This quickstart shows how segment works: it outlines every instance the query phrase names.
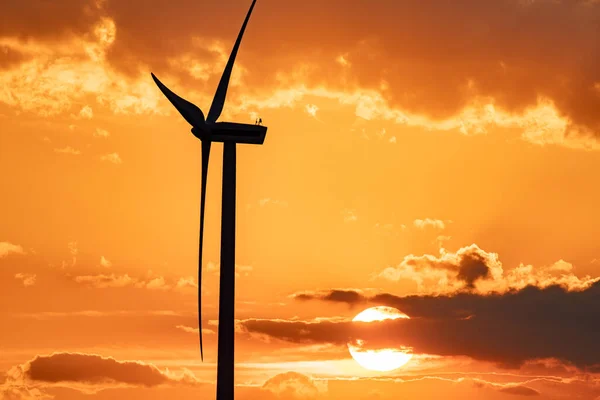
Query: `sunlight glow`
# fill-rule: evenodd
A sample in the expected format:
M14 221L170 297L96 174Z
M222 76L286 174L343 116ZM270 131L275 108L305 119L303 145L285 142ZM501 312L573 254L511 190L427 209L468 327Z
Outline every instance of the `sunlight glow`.
M383 372L393 370L401 367L411 360L413 354L408 350L399 348L395 349L369 350L362 348L363 341L357 340L358 346L349 341L347 345L350 353L356 362L366 369ZM354 317L353 321L367 322L380 321L388 319L409 318L407 315L394 308L390 307L379 306L366 309Z

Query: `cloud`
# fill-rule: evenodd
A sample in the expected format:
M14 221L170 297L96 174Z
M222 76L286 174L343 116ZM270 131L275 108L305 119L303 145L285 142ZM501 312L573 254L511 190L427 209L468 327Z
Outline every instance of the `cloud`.
M206 268L208 272L212 272L214 274L218 276L219 274L220 267L217 263L210 261L206 263L208 264L207 265Z
M320 395L326 393L327 389L326 382L318 382L305 375L295 372L285 372L277 375L267 380L261 388L262 390L270 393L276 395L277 398L290 399L306 399L306 400L319 398Z
M389 267L380 272L379 277L393 281L397 281L406 279L414 281L417 285L417 291L421 292L426 291L429 285L433 285L440 293L457 291L464 288L474 289L477 281L489 278L498 278L502 273L502 267L498 260L497 254L484 252L477 245L473 245L460 249L455 253L450 253L442 249L439 257L428 255L419 256L409 255L396 267Z
M72 241L68 243L68 245L69 251L72 258L72 266L75 266L77 262L78 249L78 245L76 241Z
M25 386L21 383L15 382L9 379L4 382L0 385L0 398L4 400L35 400L54 399L54 396L43 392L39 389L34 387L29 387Z
M438 235L435 240L438 245L438 247L442 248L443 247L443 243L452 239L452 237L447 235Z
M248 277L253 270L253 267L249 265L245 265L235 264L235 271L236 277ZM220 276L220 265L214 262L209 261L206 268L207 272L211 272L214 276Z
M358 217L355 210L347 209L345 209L342 211L344 222L348 223L355 222L358 220Z
M499 392L508 394L512 395L523 396L539 396L541 393L537 390L527 386L525 384L529 383L530 384L539 381L544 381L544 378L535 378L523 383L515 383L511 382L505 383L498 383L486 381L478 378L471 378L468 380L472 380L476 387L485 387L493 389ZM556 384L559 382L551 382ZM552 378L547 380L552 381Z
M23 313L15 314L21 318L30 318L42 320L57 318L82 317L88 317L97 318L119 316L192 316L192 314L171 310L116 310L110 311L88 310L81 310L83 311L61 312L47 312Z
M296 372L289 372L281 375L289 375L291 381L298 380L301 386L310 388L310 381L319 388L323 387L315 397L321 399L379 399L383 400L404 399L437 399L441 397L453 399L465 398L470 399L513 399L519 396L538 396L542 398L577 398L594 399L598 394L597 380L593 377L587 376L564 378L549 376L532 377L524 375L504 373L449 373L417 375L410 374L370 377L340 377L325 379L315 379ZM289 393L278 395L260 388L260 393L240 393L243 399L259 398L272 399L298 399L293 388ZM308 390L307 397L313 395ZM285 380L283 376L278 379Z
M426 254L421 256L407 255L397 266L386 268L377 275L380 278L396 282L401 281L414 283L416 287L415 293L452 293L464 290L474 290L481 293L498 292L503 292L514 289L520 289L530 285L545 287L552 285L563 285L573 290L578 290L588 287L599 279L586 276L580 278L573 273L573 266L563 260L549 266L535 268L530 265L521 264L515 268L505 271L497 253L484 251L475 244L461 248L453 253L441 248L439 256Z
M502 293L484 294L465 292L452 295L400 296L384 293L366 296L360 294L341 298L312 296L323 300L357 304L367 302L373 305L383 305L398 308L411 318L378 323L377 327L370 328L342 321L318 321L246 320L240 324L249 331L296 343L330 343L342 345L352 338L358 338L374 346L412 346L416 353L450 356L464 355L478 360L493 362L509 367L518 367L528 360L547 359L553 358L585 370L600 371L600 343L596 339L596 333L600 327L600 281L583 290L570 292L566 287L555 285L542 288L531 286ZM311 298L307 292L297 299L306 300Z
M170 289L165 280L164 277L158 277L152 279L147 282L142 283L138 281L138 285L140 285L148 289L166 290Z
M268 2L253 17L257 27L269 25L269 29L255 29L251 40L244 44L244 55L235 66L233 83L244 87L246 93L257 100L246 107L270 103L289 104L287 93L298 90L297 82L303 82L307 90L323 89L332 96L354 97L358 115L369 118L381 117L402 123L436 129L452 129L468 134L485 133L490 126L519 128L524 139L540 145L553 144L584 148L597 147L600 119L596 112L600 103L596 21L600 8L597 1L526 1L484 2L472 0L443 4L433 0L418 2L379 1L376 5L332 0L325 5L317 0L309 0L295 4ZM12 60L2 67L0 101L24 109L48 114L62 112L90 95L116 112L159 113L159 93L146 76L149 66L200 93L213 93L235 33L229 24L221 24L223 7L188 2L184 13L178 6L144 7L141 0L123 2L66 1L59 6L43 5L35 9L49 21L39 22L24 5L12 5L5 11L6 26L0 27L1 48ZM230 100L239 108L246 101L233 91ZM201 13L211 16L201 27L193 16ZM396 15L411 15L410 22L397 25ZM153 41L138 40L151 30L155 33ZM246 10L240 2L235 12L243 15ZM312 26L307 34L304 26Z
M287 207L288 203L285 201L274 199L268 198L264 198L259 200L259 204L262 208L263 207L267 205L275 205L283 207Z
M8 381L14 387L19 387L23 390L35 387L40 388L56 386L67 387L91 394L101 390L113 387L154 387L168 385L195 385L199 383L196 377L188 370L184 369L179 373L174 373L168 370L161 370L154 365L137 361L118 361L111 357L105 357L94 354L58 352L50 355L39 355L23 364L11 368L8 372Z
M98 15L98 11L94 0L65 0L59 4L61 5L42 2L34 9L29 8L17 3L6 4L4 9L7 21L0 28L0 36L10 36L22 32L23 22L30 21L26 34L22 33L21 35L26 38L43 37L47 39L54 39L73 34L80 34L85 33L94 22ZM35 16L44 15L43 19L35 20Z
M25 254L25 253L22 247L8 242L0 242L0 258L2 258L11 254Z
M109 132L105 130L97 127L94 133L94 137L107 138L111 135L110 134Z
M166 278L162 276L156 276L150 270L146 277L133 277L128 274L118 274L116 273L106 274L84 275L72 276L70 274L66 275L76 282L90 288L104 289L111 288L123 288L128 287L140 289L159 290L176 290L185 291L191 288L197 288L197 284L194 278L190 277L184 278L180 278L176 280Z
M118 153L114 152L113 153L107 154L100 157L101 160L115 164L120 164L123 162L121 158Z
M179 278L175 286L176 286L177 289L181 289L183 290L187 288L196 288L199 286L198 285L195 278L191 277L186 277L184 278Z
M518 385L516 386L510 386L499 389L500 392L516 395L525 396L539 396L540 392L532 388L525 386Z
M3 57L0 57L0 71L3 69L7 69L22 62L26 60L26 56L22 53L17 50L4 45L0 45L0 55Z
M56 148L53 150L57 153L67 154L74 155L80 155L81 153L81 151L74 148L70 146L67 146L63 148Z
M334 289L317 292L311 292L309 291L296 293L291 296L293 298L301 301L318 299L324 301L344 303L354 305L358 303L366 303L367 299L363 290L357 289Z
M310 115L315 118L316 118L317 111L319 110L319 107L313 104L307 104L305 107L305 111Z
M78 276L74 277L75 282L80 283L86 285L90 287L99 288L117 288L131 286L135 285L139 282L127 274L122 275L118 275L113 273L109 275L105 274Z
M108 268L112 266L112 262L103 256L101 256L100 261L100 265L103 267Z
M197 334L199 333L199 329L198 328L194 328L182 325L177 325L176 328L188 333L192 333ZM210 335L215 333L213 330L209 329L202 329L202 333Z
M92 119L94 114L92 108L88 105L87 105L83 107L82 108L79 112L76 117L78 118L85 119Z
M236 277L239 277L243 276L248 277L252 271L253 269L253 267L249 265L239 265L237 264L235 265Z
M21 110L35 113L41 116L54 116L72 110L75 105L93 97L100 107L107 107L115 113L158 113L157 103L160 96L154 90L153 83L147 79L128 79L111 68L106 62L106 54L115 41L117 30L114 20L98 14L97 10L87 9L84 13L90 14L81 20L88 21L88 26L79 26L78 33L65 35L58 41L48 41L40 37L21 38L22 29L9 36L0 34L0 46L24 54L26 60L0 72L0 101ZM86 105L70 116L77 119L91 119L94 115L91 105ZM21 26L28 25L27 20L20 19L28 12L23 8L14 6L12 11L18 12L17 20L21 21ZM64 5L72 11L87 7L84 2ZM54 10L65 16L70 13L63 10ZM95 15L95 21L90 21L89 17ZM27 30L34 33L35 27ZM57 14L49 18L58 19ZM51 35L45 31L44 35Z
M415 219L413 222L414 226L419 229L427 229L425 228L430 227L441 230L445 229L445 225L444 221L436 219L427 218L425 219Z
M277 85L281 72L305 64L305 80L312 87L323 81L330 89L359 87L366 90L378 90L391 109L402 110L407 114L428 115L430 119L452 121L454 128L482 133L489 124L510 124L525 131L524 138L541 143L567 144L579 126L595 131L599 121L592 110L597 109L599 100L594 91L598 78L598 54L594 39L599 31L595 22L600 6L597 2L561 2L512 0L500 3L468 0L455 4L442 5L432 0L415 3L382 1L373 6L359 2L352 4L338 0L325 4L313 0L291 5L274 3L264 4L263 15L281 15L276 19L268 19L270 30L255 30L254 41L246 44L244 61L257 87L272 91ZM115 42L110 60L117 67L126 70L134 69L133 64L159 65L178 54L171 44L174 30L191 39L178 41L180 52L189 52L195 47L191 33L218 39L222 43L231 43L231 31L213 23L199 29L191 17L179 15L178 24L156 24L158 16L156 10L143 10L143 16L133 14L140 8L135 2L130 5L108 4L124 38ZM458 115L477 100L503 113L487 117L482 106L480 116ZM131 39L143 36L150 26L157 29L153 46ZM534 118L527 114L541 106L540 98L553 106ZM411 15L411 21L399 27L394 18L398 15ZM210 7L204 11L208 15L219 15L219 9ZM297 35L308 23L311 27L311 34ZM256 13L257 24L268 21ZM562 36L553 28L561 23ZM279 50L284 46L288 50L284 57ZM372 17L366 23L363 16L367 13ZM440 51L439 43L444 43L445 51ZM318 40L327 35L332 40ZM332 31L341 33L334 36L328 35ZM318 15L311 13L318 6ZM246 11L240 6L239 13Z
M345 67L350 67L351 65L351 64L346 58L344 55L341 55L336 58L336 62L337 62L341 65Z
M22 273L19 273L15 274L15 279L21 280L23 284L25 287L32 286L35 284L36 279L37 275L35 274Z

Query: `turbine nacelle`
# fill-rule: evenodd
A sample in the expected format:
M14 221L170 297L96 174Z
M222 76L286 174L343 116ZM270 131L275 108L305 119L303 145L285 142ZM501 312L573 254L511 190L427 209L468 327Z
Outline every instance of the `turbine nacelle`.
M233 142L237 143L262 145L265 139L267 127L260 125L235 123L229 122L219 122L215 123L206 123L200 126L193 127L191 131L199 140L207 140L213 142Z

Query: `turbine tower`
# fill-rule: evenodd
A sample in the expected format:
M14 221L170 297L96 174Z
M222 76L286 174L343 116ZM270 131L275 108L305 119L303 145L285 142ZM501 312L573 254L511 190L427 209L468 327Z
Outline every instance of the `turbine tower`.
M261 125L226 122L216 122L222 111L231 74L239 47L247 24L256 2L253 0L235 43L216 91L213 101L206 119L200 108L177 95L169 89L152 73L152 77L161 91L191 126L192 133L201 140L202 156L199 247L198 268L198 319L201 359L203 360L201 299L202 258L205 202L210 149L212 142L224 142L222 197L219 316L218 337L217 384L217 400L232 400L234 396L234 346L235 262L235 225L236 203L236 143L263 144L267 128Z

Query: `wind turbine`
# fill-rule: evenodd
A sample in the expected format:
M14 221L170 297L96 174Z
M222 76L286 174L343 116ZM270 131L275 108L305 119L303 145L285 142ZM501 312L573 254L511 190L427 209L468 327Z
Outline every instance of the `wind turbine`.
M220 272L219 322L218 331L217 396L218 400L234 399L234 340L235 266L236 159L236 143L257 144L262 145L268 128L261 125L226 122L216 122L222 111L231 74L235 60L243 35L256 1L253 0L235 43L216 91L213 101L206 119L200 108L177 95L169 89L152 73L152 77L161 91L191 126L192 133L201 140L202 158L198 276L198 319L201 359L203 360L201 300L202 257L206 188L211 142L224 142L223 170Z

